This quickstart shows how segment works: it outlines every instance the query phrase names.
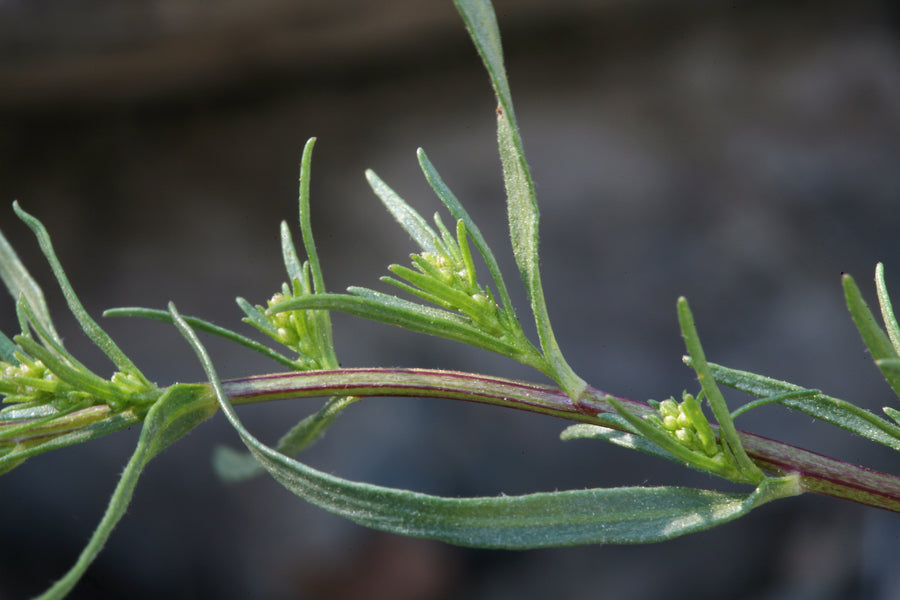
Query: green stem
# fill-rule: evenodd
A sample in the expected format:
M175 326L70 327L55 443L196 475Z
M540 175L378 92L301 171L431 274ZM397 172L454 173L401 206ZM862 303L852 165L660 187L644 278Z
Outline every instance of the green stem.
M342 395L365 396L401 396L446 398L509 407L585 423L609 425L597 417L602 413L617 414L609 399L611 395L591 387L587 388L580 401L576 402L559 389L554 387L475 374L440 370L417 369L364 368L267 375L223 382L225 391L234 404L247 404L280 399ZM874 471L830 458L750 433L736 431L748 456L761 469L777 475L799 473L802 487L806 491L844 499L900 513L900 477ZM629 399L611 396L622 406L639 417L654 413L649 405Z

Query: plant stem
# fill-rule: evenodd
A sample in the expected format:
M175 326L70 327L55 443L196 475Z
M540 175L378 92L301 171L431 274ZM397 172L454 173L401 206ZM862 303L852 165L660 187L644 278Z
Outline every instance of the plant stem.
M471 373L426 369L364 368L274 374L224 381L225 391L235 405L290 398L343 395L362 396L404 396L446 398L509 407L591 424L601 424L596 415L617 412L608 400L611 395L589 386L578 403L555 387ZM805 491L844 499L900 513L900 477L870 470L750 433L737 431L743 446L754 463L767 472L778 475L799 472L801 485ZM653 408L644 403L616 396L611 397L637 416L652 414Z

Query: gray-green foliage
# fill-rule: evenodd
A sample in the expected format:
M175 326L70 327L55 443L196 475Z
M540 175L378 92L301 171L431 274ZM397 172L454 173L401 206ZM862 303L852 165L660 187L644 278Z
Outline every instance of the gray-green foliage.
M373 191L419 248L410 255L411 267L395 264L381 280L414 300L356 285L344 293L328 293L313 239L310 214L310 179L313 138L304 147L300 172L299 225L306 261L301 261L286 223L279 230L288 282L263 306L238 298L244 321L281 350L195 317L184 317L174 309L119 308L106 311L105 316L149 318L173 324L197 353L209 382L158 387L149 381L80 305L41 223L15 205L16 213L34 232L76 321L116 367L109 380L92 372L67 351L55 329L41 290L4 237L0 234L0 275L15 300L21 332L12 338L0 334L0 391L7 406L0 411L0 474L20 465L29 457L140 424L142 433L97 529L73 567L41 597L61 598L74 587L124 514L141 472L153 457L221 409L249 452L220 447L214 453L215 468L224 480L235 482L266 473L303 499L360 524L390 532L470 546L517 549L603 543L631 544L661 541L726 523L769 501L814 490L900 511L900 480L876 473L885 490L838 491L859 484L850 465L832 468L824 478L787 445L762 454L757 441L751 454L733 421L747 411L778 403L900 451L900 410L885 406L886 419L815 390L707 362L687 300L679 299L677 310L690 364L699 377L700 393L644 404L611 396L589 387L567 364L553 332L539 268L539 210L516 119L494 10L488 0L456 0L456 5L486 68L496 94L498 146L506 189L510 240L539 341L532 343L515 312L496 258L477 226L421 148L417 154L424 176L452 219L449 227L438 213L430 223L373 172L365 173ZM437 370L422 378L421 394L491 403L583 421L564 430L561 439L598 439L658 456L747 487L743 493L676 487L632 487L572 490L480 498L448 498L347 480L318 471L294 458L316 441L359 396L397 392L395 372L370 368L381 381L352 387L353 371L340 369L332 338L330 311L342 312L499 353L530 366L554 379L559 389L472 375L465 388L457 375ZM317 387L320 396L330 396L319 409L289 429L273 449L246 429L196 332L216 335L258 352L298 374L330 374L345 384ZM883 330L850 277L844 279L845 297L854 322L888 384L900 395L900 333L880 264L875 273ZM241 402L290 397L290 375L241 380ZM734 412L727 407L719 383L757 397ZM483 261L491 281L479 281L475 258Z

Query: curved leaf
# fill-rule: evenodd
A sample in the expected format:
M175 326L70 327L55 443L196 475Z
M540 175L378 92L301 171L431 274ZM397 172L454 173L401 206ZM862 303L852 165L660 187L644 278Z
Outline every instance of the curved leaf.
M196 352L216 393L222 410L245 444L264 468L284 486L311 503L363 525L398 534L434 539L465 546L518 549L596 543L646 543L664 540L715 526L743 515L766 501L800 493L798 478L767 479L751 494L738 494L673 487L595 489L481 498L449 498L349 481L316 470L288 457L261 443L242 424L229 401L207 353L190 327L173 310L177 326Z

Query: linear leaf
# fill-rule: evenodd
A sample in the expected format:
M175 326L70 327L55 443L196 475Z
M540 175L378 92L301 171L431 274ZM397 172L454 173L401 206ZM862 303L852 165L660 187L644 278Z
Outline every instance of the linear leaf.
M704 393L719 425L720 438L724 447L730 451L737 464L738 469L751 481L755 483L761 480L765 475L751 460L744 449L736 430L730 412L706 360L693 317L686 298L680 297L677 302L677 311L680 326L691 361L690 365L695 371Z
M57 342L61 343L61 339L54 328L44 296L40 287L30 274L4 235L0 231L0 277L6 286L14 301L18 301L21 295L34 312L47 331L49 331Z
M893 346L888 336L877 323L873 314L862 296L858 287L852 277L844 275L842 280L847 307L860 334L873 359L877 364L879 360L887 359L891 360L900 358ZM900 379L892 369L880 369L896 395L900 396Z
M293 360L262 344L238 333L199 318L185 316L184 318L194 329L218 336L246 347L263 355L292 369L296 369L296 364ZM171 315L167 311L138 307L117 307L104 311L103 317L138 317L173 324Z
M19 363L18 359L14 356L18 349L17 345L7 336L0 331L0 360L1 360L7 363L15 365Z
M421 147L417 153L419 162L426 179L439 198L455 218L462 220L468 233L486 264L501 298L504 309L513 314L513 309L511 300L496 259L480 230L462 205L443 180Z
M577 375L567 363L558 344L553 331L544 295L539 266L539 212L532 176L526 160L521 139L515 118L504 62L499 30L493 8L489 0L455 0L455 4L480 55L490 76L498 102L497 117L498 146L501 160L507 197L508 220L514 256L528 296L543 352L553 371L551 375L572 399L578 400L587 387L586 382Z
M876 265L876 284L879 302L884 322L891 342L896 352L900 355L900 324L895 316L884 278L884 266L881 262Z
M371 170L367 170L365 174L368 181L373 190L398 223L403 227L422 249L429 252L438 252L435 242L437 235L427 222L392 189Z
M714 378L719 383L760 398L776 396L785 396L777 402L783 406L800 411L808 415L837 426L876 442L886 445L896 450L900 450L900 428L868 411L849 402L820 393L792 396L788 394L807 391L801 386L752 373L726 367L713 363L707 363Z

